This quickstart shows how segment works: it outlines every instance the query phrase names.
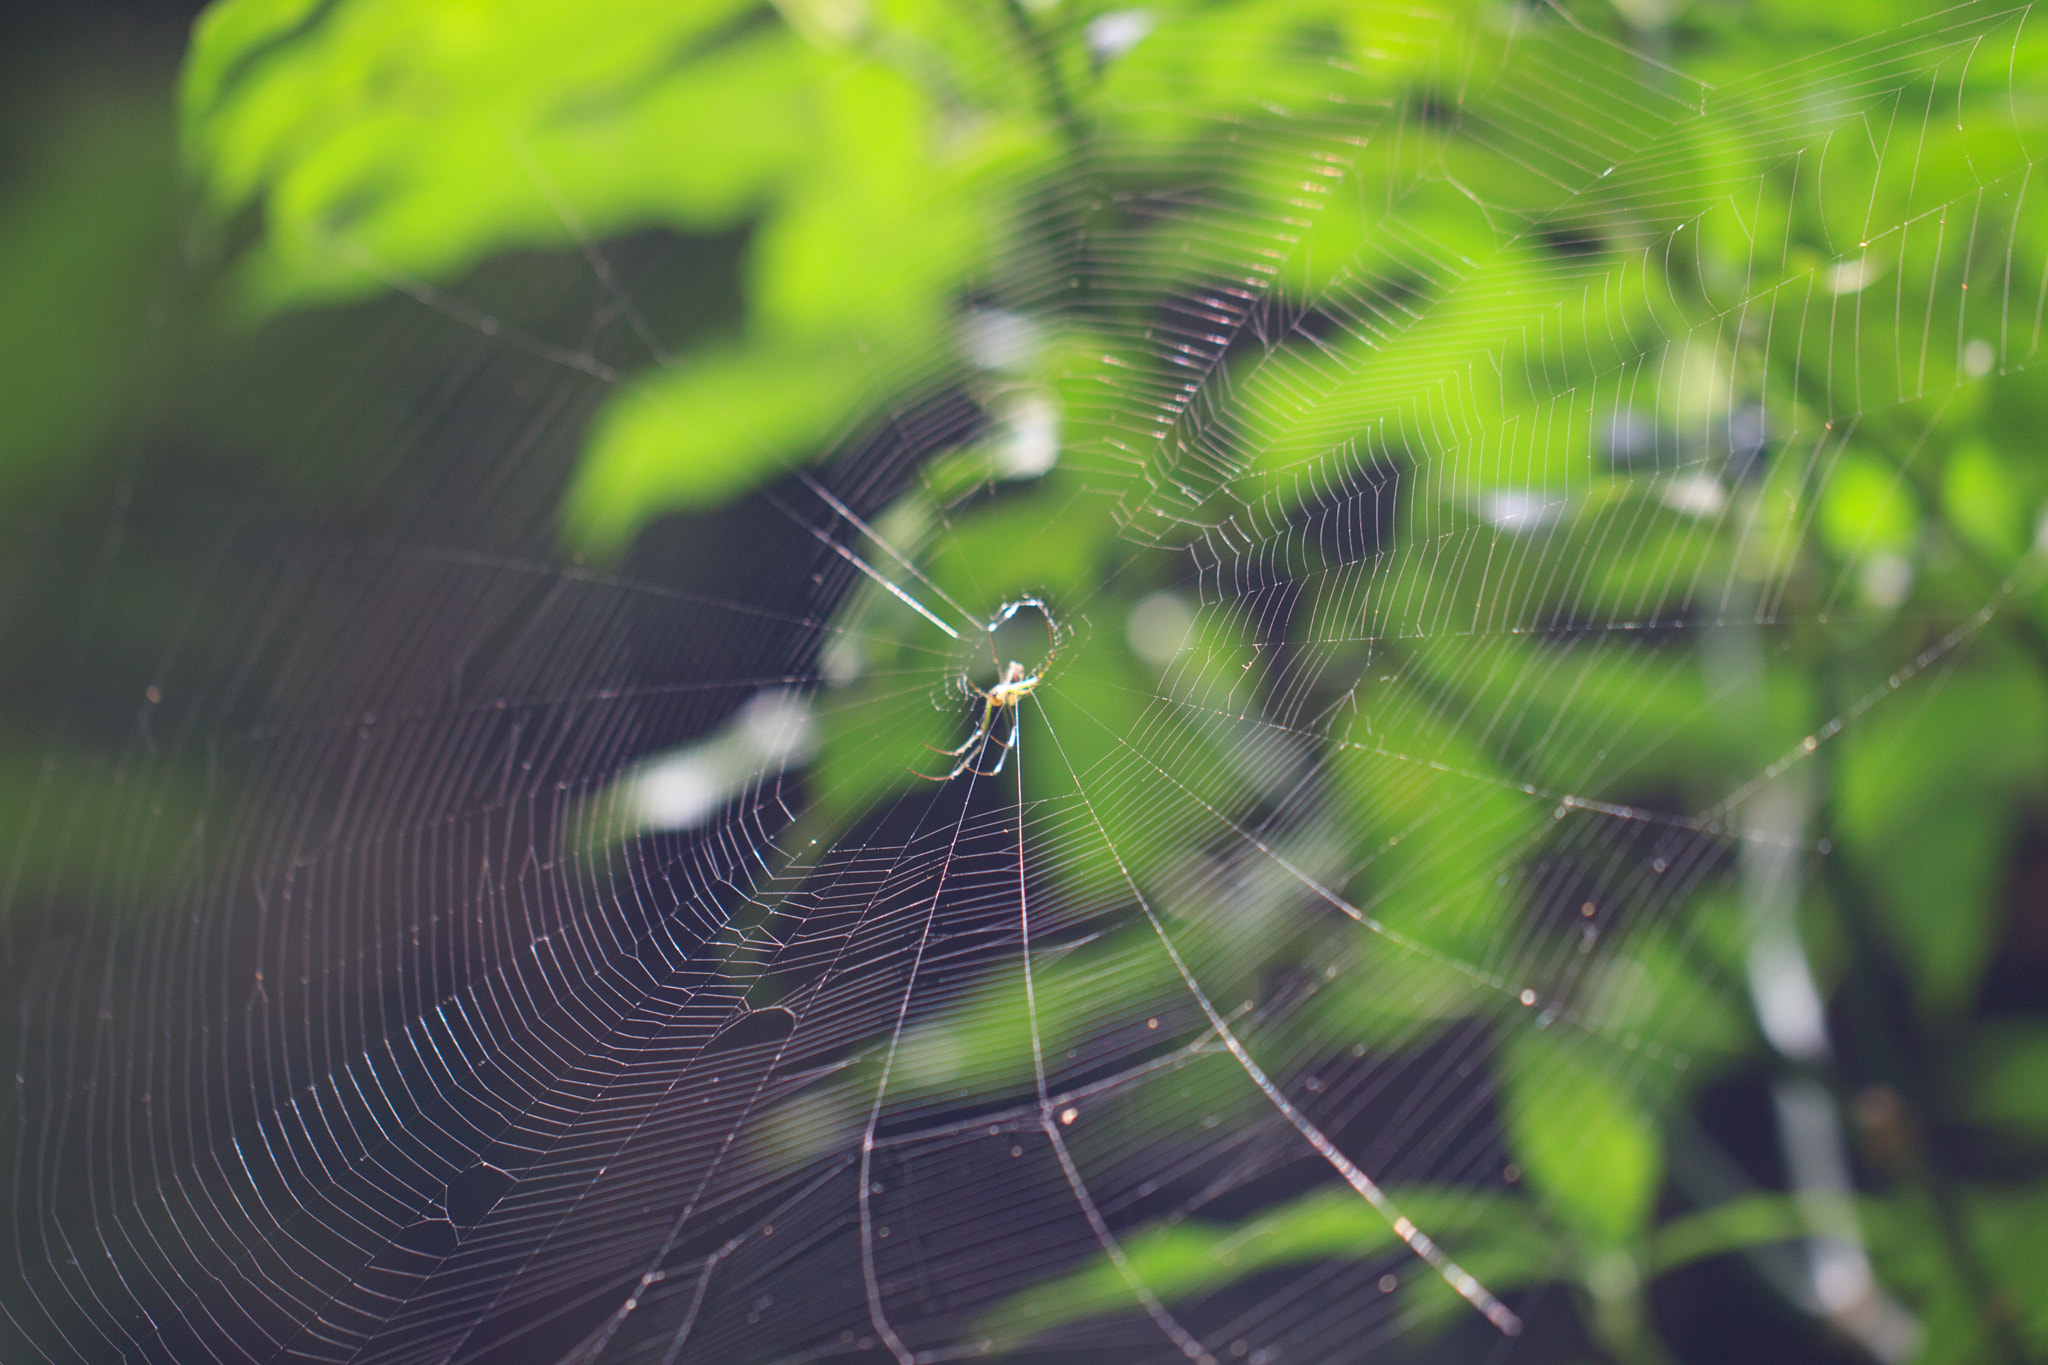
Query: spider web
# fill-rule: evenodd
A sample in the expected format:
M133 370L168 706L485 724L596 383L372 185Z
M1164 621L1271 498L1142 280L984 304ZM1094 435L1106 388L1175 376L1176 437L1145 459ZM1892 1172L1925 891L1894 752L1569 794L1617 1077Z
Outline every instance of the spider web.
M1515 12L1506 61L1482 72L1448 39L1412 99L1225 123L1209 183L1103 195L1145 149L1088 145L1014 250L1002 299L962 315L1064 355L1056 460L1025 455L1030 427L942 356L816 465L600 570L552 552L559 481L631 348L597 364L589 336L639 330L632 246L590 246L604 288L522 261L529 327L424 285L315 420L381 450L351 489L352 530L224 531L149 689L139 734L103 727L82 684L77 730L118 734L78 795L31 811L21 842L61 841L99 870L90 905L13 878L5 927L15 1078L4 1105L12 1258L0 1352L11 1360L646 1361L976 1357L1065 1350L1118 1359L1308 1360L1443 1348L1510 1360L1569 1267L1487 1230L1505 1199L1544 1209L1504 1132L1502 1084L1598 1083L1650 1106L1681 1088L1741 961L1738 877L1801 884L1821 853L1797 794L1835 740L1965 650L2023 584L1992 579L1954 630L1885 633L1898 566L1876 550L1814 568L1815 511L1867 422L1933 425L1948 398L2030 363L2042 335L2043 246L2026 213L2034 165L1880 197L1981 83L2014 92L2026 11L1971 5L1713 88L1586 34L1562 11ZM1406 1237L1291 1257L1189 1293L1159 1250L1176 1230L1234 1227L1317 1198ZM1852 687L1801 723L1766 722L1771 649L1832 624L1862 625ZM1512 198L1421 152L1446 130L1529 172ZM1054 586L1062 517L1110 525L1109 555ZM1859 227L1827 249L1756 215L1767 178L1816 223ZM1010 707L985 692L1032 631L1050 638ZM1369 247L1317 266L1318 227L1349 214ZM1746 271L1720 279L1698 241L1734 231L1750 244ZM1364 202L1357 164L1405 164L1385 202ZM908 776L918 744L963 755L940 782ZM1477 254L1437 230L1449 201L1484 228ZM1702 127L1749 149L1724 172L1697 154ZM991 635L1003 608L1044 593L1023 634ZM1694 735L1719 714L1744 735L1703 756ZM943 463L963 449L997 461L963 483Z

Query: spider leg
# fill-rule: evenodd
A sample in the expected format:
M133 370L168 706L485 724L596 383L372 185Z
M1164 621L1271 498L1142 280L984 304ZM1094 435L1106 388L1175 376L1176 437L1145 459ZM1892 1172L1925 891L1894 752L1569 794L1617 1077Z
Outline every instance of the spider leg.
M949 749L941 749L928 745L921 746L947 756L958 757L977 750L979 744L984 741L990 732L997 709L993 701L986 701L983 713L969 737L959 745Z
M983 694L984 710L973 731L959 746L944 750L928 745L921 746L943 756L958 758L958 762L945 775L934 775L913 771L913 775L932 781L945 782L970 769L989 737L997 709L993 701Z
M958 760L946 774L938 775L912 771L914 775L928 781L947 782L967 771L986 778L1001 774L1008 755L1020 737L1022 697L1029 692L1017 692L1014 682L990 692L969 681L966 687L984 702L983 710L969 736L959 745L947 750L922 744L932 752ZM995 766L985 770L975 765L990 744L994 744L1000 751ZM996 722L1004 710L1011 712L1007 736L996 734ZM1035 686L1037 674L1028 681Z
M959 757L966 754L988 735L987 727L978 727L962 745L947 749L942 749L929 745L921 745L934 753L952 757Z
M1020 720L1013 710L1008 738L1001 738L994 735L992 731L986 734L985 741L994 743L1001 751L994 767L987 770L974 769L978 776L991 777L999 775L1002 771L1009 752L1019 737Z
M943 783L948 782L970 767L970 759L962 758L951 770L944 774L928 774L912 770L912 774L924 780Z

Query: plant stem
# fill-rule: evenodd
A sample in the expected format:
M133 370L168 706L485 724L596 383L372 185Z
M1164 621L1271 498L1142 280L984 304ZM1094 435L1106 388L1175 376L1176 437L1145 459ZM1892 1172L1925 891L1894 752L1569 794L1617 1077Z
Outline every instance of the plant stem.
M1910 1015L1887 1007L1880 997L1879 980L1886 955L1861 908L1869 903L1860 880L1842 857L1823 858L1824 873L1850 950L1848 979L1859 1039L1885 1083L1892 1085L1904 1099L1903 1172L1905 1183L1928 1209L1951 1272L1979 1315L1991 1357L2005 1365L2029 1365L2030 1357L1994 1280L1969 1235L1966 1214L1952 1181L1943 1172L1926 1140L1922 1116L1931 1110L1930 1086L1912 1041Z

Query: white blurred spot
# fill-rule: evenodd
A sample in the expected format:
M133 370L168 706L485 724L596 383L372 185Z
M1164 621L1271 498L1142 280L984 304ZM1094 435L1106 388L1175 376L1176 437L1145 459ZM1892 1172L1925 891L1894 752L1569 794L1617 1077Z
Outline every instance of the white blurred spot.
M776 688L753 697L721 730L706 739L648 761L626 781L633 831L694 829L703 826L719 809L770 770L805 761L811 752L814 720L808 699L796 691Z
M1981 379L1990 373L1996 363L1996 353L1990 342L1978 337L1968 342L1963 351L1962 364L1965 374L1972 379Z
M1726 491L1718 478L1703 474L1695 474L1672 479L1663 489L1661 499L1666 506L1683 514L1703 518L1718 516L1726 507Z
M1768 450L1771 432L1765 411L1761 406L1745 406L1732 413L1727 423L1728 459L1728 475L1739 479L1749 472Z
M827 683L834 687L842 687L856 680L865 670L866 656L860 636L850 631L835 636L826 642L820 653L820 670Z
M1042 340L1042 330L1038 322L1026 315L1002 309L973 309L961 321L961 343L970 361L983 370L1013 372L1026 368L1038 353Z
M1660 28L1669 23L1683 6L1685 0L1613 0L1614 7L1628 23L1637 29L1647 32Z
M795 1096L770 1111L761 1124L758 1140L763 1151L783 1167L798 1167L834 1149L859 1132L860 1119L841 1091L826 1089Z
M1871 605L1887 610L1895 608L1905 601L1913 586L1914 572L1911 564L1902 554L1886 553L1872 557L1863 567L1859 584L1863 596Z
M1636 1292L1641 1282L1641 1270L1634 1257L1622 1250L1610 1250L1596 1255L1588 1269L1586 1283L1596 1298L1611 1300L1625 1299Z
M943 1023L933 1023L906 1031L897 1052L896 1073L903 1085L911 1089L933 1088L945 1085L961 1075L970 1056L956 1026Z
M999 428L993 447L994 475L1003 479L1037 478L1056 466L1059 454L1060 416L1058 406L1047 394L1034 391L1012 396L998 411Z
M690 753L664 761L641 775L633 789L640 825L655 829L684 829L699 826L723 804L724 788L718 765L705 755Z
M1748 966L1752 995L1762 1029L1774 1047L1785 1056L1801 1060L1814 1060L1826 1057L1828 1049L1824 1009L1801 947L1789 929L1781 934L1761 935L1751 947Z
M1564 499L1530 491L1497 489L1488 492L1480 498L1477 509L1480 516L1493 526L1506 531L1522 533L1539 529L1556 520L1562 514Z
M1780 1080L1772 1089L1793 1195L1809 1234L1805 1245L1813 1305L1887 1365L1898 1365L1918 1353L1924 1332L1916 1319L1878 1287L1864 1247L1854 1201L1854 1185L1833 1099L1819 1083L1805 1076Z
M757 754L766 761L782 761L807 751L812 716L808 702L800 693L784 689L763 692L748 702L740 711L737 721L740 730Z
M1126 621L1127 639L1139 658L1156 667L1164 667L1178 655L1186 643L1195 621L1194 611L1183 595L1168 589L1149 595L1135 604Z
M1100 65L1126 54L1148 35L1155 23L1155 16L1147 9L1129 9L1107 12L1089 23L1085 31L1085 39L1092 58Z
M1850 260L1839 261L1828 267L1824 275L1824 285L1834 295L1845 295L1859 292L1873 283L1884 273L1882 266L1874 262L1866 255Z
M1619 410L1610 415L1600 442L1609 463L1621 467L1655 462L1658 453L1660 430L1655 415L1632 410Z
M821 35L842 42L850 41L859 36L868 24L869 16L867 0L776 0L776 5L793 27L809 36Z

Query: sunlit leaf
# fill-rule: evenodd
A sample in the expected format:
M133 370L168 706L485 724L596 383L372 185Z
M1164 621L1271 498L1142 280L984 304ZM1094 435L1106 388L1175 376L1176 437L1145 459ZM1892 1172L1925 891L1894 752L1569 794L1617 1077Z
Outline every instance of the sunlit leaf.
M1796 1202L1782 1195L1761 1194L1741 1198L1677 1218L1658 1226L1649 1246L1648 1263L1651 1275L1662 1274L1701 1259L1805 1237L1809 1230Z
M2012 792L2036 788L2048 757L2048 698L2026 669L2012 666L1952 675L1918 707L1879 715L1843 749L1839 806L1843 838L1872 870L1871 899L1916 986L1930 1003L1952 1009L1965 1000L1992 948L2002 855L2012 846Z
M1361 1260L1399 1250L1402 1245L1385 1218L1348 1189L1326 1189L1303 1197L1242 1226L1186 1222L1131 1236L1122 1246L1130 1276L1167 1302L1191 1300L1267 1269L1317 1260ZM1439 1227L1466 1226L1476 1247L1463 1261L1501 1287L1524 1283L1543 1274L1555 1253L1519 1201L1460 1190L1402 1187L1389 1192L1407 1217ZM1066 1323L1109 1312L1130 1311L1131 1287L1125 1272L1105 1256L1068 1275L1045 1282L1019 1294L982 1321L980 1330L999 1341L1012 1342ZM1429 1272L1409 1266L1402 1278L1413 1281Z
M1532 1185L1544 1192L1556 1217L1596 1241L1619 1242L1639 1233L1650 1213L1662 1173L1661 1142L1654 1123L1638 1106L1619 1072L1623 1056L1550 1034L1525 1029L1511 1032L1504 1047L1505 1114L1511 1147Z

